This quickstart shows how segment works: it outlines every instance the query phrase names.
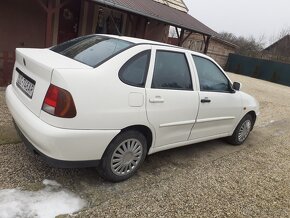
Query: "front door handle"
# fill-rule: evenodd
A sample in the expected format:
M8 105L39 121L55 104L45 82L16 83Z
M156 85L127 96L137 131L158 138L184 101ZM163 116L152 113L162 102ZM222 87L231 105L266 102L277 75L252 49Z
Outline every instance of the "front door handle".
M161 96L157 96L154 98L149 99L149 102L152 103L163 103L164 101L163 97L162 99Z
M210 103L212 101L206 97L207 98L201 99L201 103Z

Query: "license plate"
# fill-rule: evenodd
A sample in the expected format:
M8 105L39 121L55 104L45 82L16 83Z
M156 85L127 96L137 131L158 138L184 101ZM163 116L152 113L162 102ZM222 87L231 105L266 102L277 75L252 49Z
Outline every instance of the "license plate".
M35 81L26 75L21 71L17 68L16 70L18 73L17 82L16 80L16 85L20 88L22 92L30 98L32 98L34 90L35 85Z

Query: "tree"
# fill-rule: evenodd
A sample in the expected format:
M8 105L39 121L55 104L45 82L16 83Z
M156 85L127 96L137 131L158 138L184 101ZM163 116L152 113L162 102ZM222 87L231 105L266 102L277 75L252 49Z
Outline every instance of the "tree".
M280 31L278 34L274 34L270 37L269 44L272 44L276 42L284 37L288 35L290 35L290 25L289 27L285 27L281 30Z
M258 40L256 39L252 36L245 38L247 37L240 36L238 37L232 33L225 32L221 32L219 35L220 38L224 40L232 43L238 46L236 53L243 55L250 56L255 56L260 52L263 50L264 44L264 35L261 36Z

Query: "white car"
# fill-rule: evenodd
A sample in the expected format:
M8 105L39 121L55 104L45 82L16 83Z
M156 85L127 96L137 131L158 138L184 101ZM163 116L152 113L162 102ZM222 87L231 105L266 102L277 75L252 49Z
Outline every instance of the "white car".
M17 48L12 83L6 90L6 102L25 144L52 165L62 167L97 167L100 175L107 180L117 182L131 177L138 169L146 156L160 151L213 139L226 137L231 144L238 145L244 142L252 129L259 111L258 103L253 97L240 91L240 84L231 82L220 66L208 56L178 47L151 41L133 38L107 35L89 35L72 40L48 49Z

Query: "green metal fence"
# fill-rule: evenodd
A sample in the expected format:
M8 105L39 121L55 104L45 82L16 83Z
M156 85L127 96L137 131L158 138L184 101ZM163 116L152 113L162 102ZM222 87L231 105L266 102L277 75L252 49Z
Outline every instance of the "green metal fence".
M230 54L228 60L226 67L227 71L256 78L265 80L277 83L288 86L290 86L290 64L288 64L272 61L254 58L248 57L243 56L235 54Z

